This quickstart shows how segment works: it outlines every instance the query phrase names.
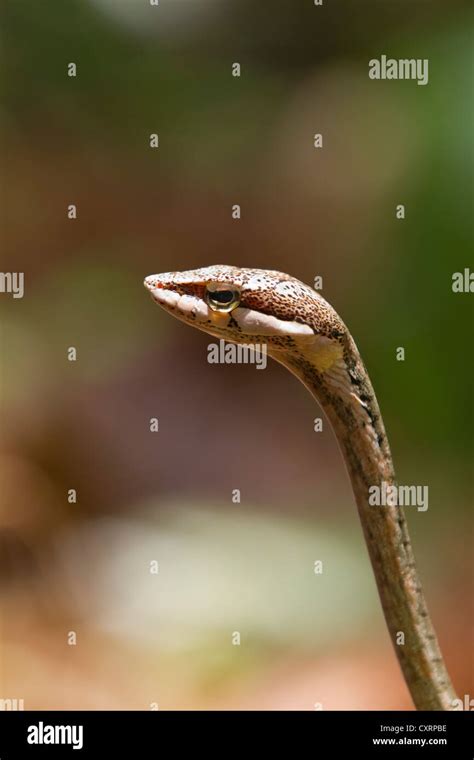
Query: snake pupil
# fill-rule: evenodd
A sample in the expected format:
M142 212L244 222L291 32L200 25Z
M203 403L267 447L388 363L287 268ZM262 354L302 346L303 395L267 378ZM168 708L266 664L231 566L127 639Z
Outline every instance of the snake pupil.
M215 291L212 295L212 300L222 304L228 304L233 300L234 294L232 291L228 290L224 291Z
M228 312L237 307L240 301L240 293L238 289L231 289L221 286L217 284L212 284L207 287L206 299L210 307L217 311L221 311Z

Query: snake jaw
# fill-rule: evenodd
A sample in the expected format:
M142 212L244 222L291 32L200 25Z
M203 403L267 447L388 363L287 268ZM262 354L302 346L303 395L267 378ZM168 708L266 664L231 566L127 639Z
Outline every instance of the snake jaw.
M153 301L180 320L209 332L215 329L219 330L227 327L229 320L229 314L215 312L211 310L201 294L204 285L192 287L191 285L181 286L177 283L171 281L171 275L152 275L145 278L144 285L149 292Z

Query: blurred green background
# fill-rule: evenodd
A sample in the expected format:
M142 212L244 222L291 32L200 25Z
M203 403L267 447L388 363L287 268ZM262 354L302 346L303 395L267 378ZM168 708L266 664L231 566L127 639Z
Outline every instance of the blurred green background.
M0 697L24 698L26 708L140 708L315 709L412 708L385 627L347 476L332 432L313 433L313 419L321 414L307 392L281 367L207 365L207 337L171 319L152 304L141 284L145 275L221 263L283 270L309 283L321 274L324 294L347 322L369 369L386 423L400 483L429 485L429 510L407 515L427 598L458 694L473 694L472 643L472 296L451 292L451 275L472 263L472 14L467 3L416 0L381 3L252 2L248 0L161 0L158 8L143 0L51 0L47 3L11 0L3 8L3 125L4 179L2 271L25 272L25 298L2 295L2 495L0 540L3 644ZM368 80L368 60L379 56L429 58L429 83ZM315 132L323 133L323 150L312 147ZM159 433L149 432L149 417L159 417ZM149 148L149 134L159 133L160 148ZM242 205L240 222L230 216L233 203ZM405 203L406 219L397 221L394 208ZM66 361L68 346L77 348L77 362ZM77 78L67 77L67 63L77 63ZM241 78L231 77L232 62L241 63ZM66 217L70 203L77 204L77 220ZM324 574L314 575L314 561L323 560ZM394 359L398 346L405 347L406 361ZM234 488L241 488L241 504L231 502ZM70 488L77 489L77 504L67 502ZM232 646L232 632L240 631L241 646ZM159 575L149 574L152 560L159 562ZM76 632L77 646L68 646L69 631Z

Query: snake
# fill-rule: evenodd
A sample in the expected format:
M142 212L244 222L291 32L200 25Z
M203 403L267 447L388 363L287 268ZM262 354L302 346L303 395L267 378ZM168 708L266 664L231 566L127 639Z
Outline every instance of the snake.
M313 288L287 274L278 271L217 265L191 270L150 275L143 282L156 304L183 322L222 340L254 347L264 345L269 356L283 365L302 382L321 407L335 433L349 476L388 631L407 687L417 710L454 710L456 697L428 610L416 565L403 507L392 503L374 506L369 495L374 486L378 488L396 486L395 472L389 443L373 386L351 333L333 307Z

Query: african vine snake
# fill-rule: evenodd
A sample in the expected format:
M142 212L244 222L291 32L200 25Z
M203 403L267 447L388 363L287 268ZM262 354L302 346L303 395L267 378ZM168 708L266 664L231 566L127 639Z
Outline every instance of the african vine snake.
M368 493L371 486L385 483L395 485L395 476L390 449L376 397L368 375L351 334L334 309L314 289L281 272L225 266L212 266L189 271L150 275L144 282L154 301L179 319L214 336L237 343L266 344L269 355L287 367L307 388L320 404L332 425L344 457L355 497L389 633L414 704L419 710L452 710L456 696L442 657L418 577L404 513L400 506L373 507L369 504Z

